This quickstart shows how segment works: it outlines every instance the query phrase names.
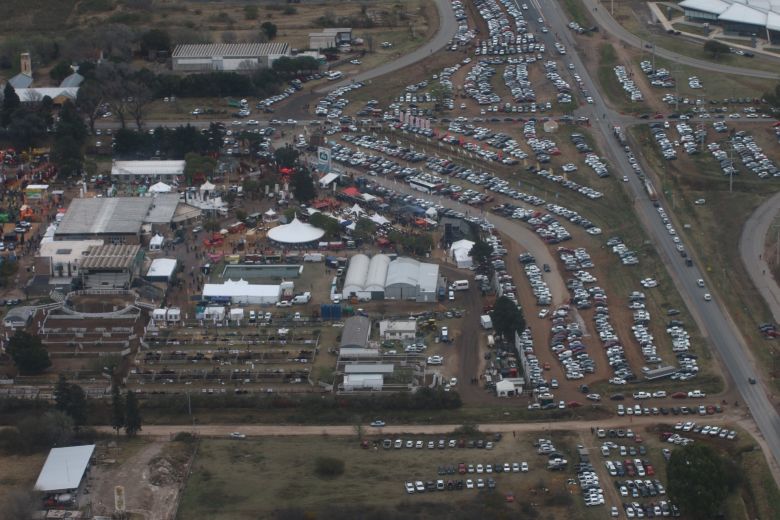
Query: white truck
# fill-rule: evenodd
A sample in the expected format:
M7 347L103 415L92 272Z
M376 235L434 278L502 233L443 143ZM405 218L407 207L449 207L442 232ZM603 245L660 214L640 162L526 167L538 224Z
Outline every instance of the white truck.
M305 292L295 296L292 300L293 305L294 304L304 304L308 303L311 299L311 293L309 292Z
M481 316L480 317L480 323L483 329L492 329L493 327L492 320L490 316L491 315L483 315Z

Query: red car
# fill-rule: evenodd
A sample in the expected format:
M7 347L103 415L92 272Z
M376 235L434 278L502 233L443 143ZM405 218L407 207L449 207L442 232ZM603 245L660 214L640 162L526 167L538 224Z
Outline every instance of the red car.
M465 474L467 471L466 465L464 463L460 463L458 466L458 473L461 474Z
M682 399L687 398L687 393L685 392L676 392L672 394L671 395L670 397L677 399Z

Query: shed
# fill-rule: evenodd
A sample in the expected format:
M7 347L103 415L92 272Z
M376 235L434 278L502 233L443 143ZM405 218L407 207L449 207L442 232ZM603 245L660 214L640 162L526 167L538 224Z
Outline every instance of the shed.
M364 348L367 346L371 328L371 322L369 318L362 316L354 316L345 320L340 343L340 349L357 348Z
M181 310L178 308L168 308L166 315L166 321L168 322L175 323L181 321Z
M353 374L344 376L343 390L347 392L356 391L382 391L384 378L381 374Z
M229 319L232 321L239 321L244 319L244 309L240 308L231 308L230 311L229 315Z
M497 397L509 397L519 395L522 393L524 380L521 378L505 378L495 384Z
M167 309L163 308L159 308L161 309L154 309L152 312L152 318L156 321L165 321L166 319L167 313Z
M95 448L94 444L90 445L56 448L51 449L35 485L36 490L46 493L57 493L68 492L78 489L88 467Z
M154 236L150 239L149 248L150 251L160 251L164 244L165 240L163 236L158 234Z
M205 308L204 313L204 319L208 320L219 321L223 320L225 317L225 307L221 306L210 306Z

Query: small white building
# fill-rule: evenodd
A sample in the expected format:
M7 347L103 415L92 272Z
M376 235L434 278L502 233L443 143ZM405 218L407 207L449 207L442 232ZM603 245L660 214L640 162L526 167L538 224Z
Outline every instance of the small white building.
M451 246L449 252L451 257L456 264L458 268L462 268L466 269L471 267L473 263L470 253L475 244L474 242L464 239L454 242Z
M244 319L244 309L240 308L231 308L230 310L229 317L230 321L240 321Z
M37 480L34 489L48 494L73 492L79 488L84 476L88 469L95 448L94 444L90 445L56 448L51 449Z
M383 340L412 340L416 338L417 324L417 320L382 320L379 324L380 338Z
M505 378L496 383L496 393L498 397L510 397L522 395L524 380L521 378Z
M169 283L174 279L178 265L177 259L160 258L152 261L151 265L145 276L145 280L152 282L162 282Z
M224 320L226 313L225 307L221 306L209 306L204 309L203 315L203 319L213 321L220 321Z
M166 321L170 323L177 323L181 321L181 310L178 308L168 308L166 315Z
M153 236L150 240L149 245L149 251L160 251L164 244L165 240L163 236L158 234Z

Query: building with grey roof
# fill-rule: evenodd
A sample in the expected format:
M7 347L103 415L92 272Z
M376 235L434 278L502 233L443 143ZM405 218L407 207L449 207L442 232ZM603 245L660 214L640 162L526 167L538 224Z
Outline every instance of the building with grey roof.
M89 288L103 288L107 289L128 288L134 277L138 274L143 261L144 255L139 245L105 245L101 246L90 246L84 254L79 271L84 287Z
M226 71L249 70L263 68L270 68L278 58L291 55L288 43L274 42L272 43L198 44L189 44L177 45L172 56L172 67L173 71L190 72Z
M403 257L390 262L387 273L387 277L385 285L385 299L410 300L421 302L435 302L437 298L437 289L439 285L439 266L435 264L423 263L413 259Z
M154 200L150 197L120 197L110 198L102 197L100 198L76 199L72 201L55 233L55 240L74 240L103 239L106 243L123 244L140 244L140 234L141 228L151 209Z
M345 349L354 348L363 349L367 347L371 329L371 322L369 318L362 316L354 316L345 320L340 343L340 349Z

